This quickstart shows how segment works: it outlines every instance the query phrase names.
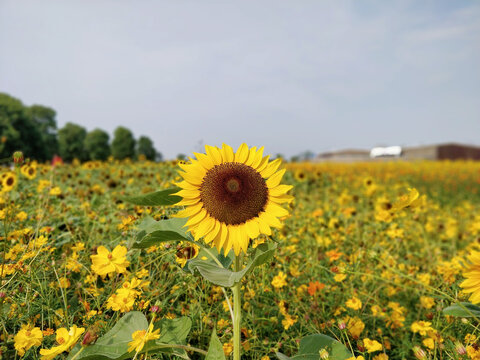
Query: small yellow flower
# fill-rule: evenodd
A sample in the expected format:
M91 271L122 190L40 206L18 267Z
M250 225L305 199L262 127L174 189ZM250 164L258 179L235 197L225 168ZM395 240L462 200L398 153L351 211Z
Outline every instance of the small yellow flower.
M361 300L355 297L350 298L352 299L347 300L346 305L348 307L354 310L358 310L362 307L362 303Z
M42 355L41 360L49 360L53 359L58 355L65 351L68 351L76 343L78 339L85 330L84 328L79 328L75 325L68 330L65 328L61 328L57 329L56 334L56 340L59 345L55 346L50 349L41 349L40 354Z
M287 284L286 281L286 277L288 276L281 271L273 278L273 279L271 283L275 288L281 288Z
M365 338L363 341L364 344L369 354L370 353L377 351L381 351L383 348L382 344L381 344L375 340L370 340L369 338Z
M417 321L411 324L411 331L415 333L417 333L417 332L422 336L426 336L428 331L432 331L434 330L431 326L431 322L421 321Z
M422 343L424 346L432 350L433 350L435 346L434 343L434 339L430 338L427 338L423 340Z
M420 298L420 302L423 308L428 309L432 308L435 304L435 302L433 298L425 296L423 296Z
M107 248L103 246L99 246L97 250L97 255L91 255L92 264L91 268L97 275L104 276L111 273L126 273L126 268L130 263L126 259L127 248L124 246L117 245L111 253Z
M57 186L50 189L49 194L49 195L53 196L57 196L62 194L61 188Z
M284 320L282 320L282 325L283 325L285 330L287 330L293 325L297 322L297 316L291 316L287 314Z
M136 353L140 352L148 341L151 340L157 339L161 336L159 335L160 329L153 331L153 324L150 324L148 330L140 330L133 332L132 337L132 341L128 343L129 349L128 347L128 352L136 351Z
M15 335L14 340L14 346L20 356L24 355L26 350L30 349L33 346L37 346L41 345L43 337L42 331L37 327L33 327L33 329L31 325L22 325L21 330Z

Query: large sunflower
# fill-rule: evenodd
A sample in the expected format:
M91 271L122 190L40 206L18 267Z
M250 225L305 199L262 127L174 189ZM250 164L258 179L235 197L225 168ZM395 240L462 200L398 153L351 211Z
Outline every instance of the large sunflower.
M288 211L279 204L290 202L293 198L286 194L293 186L279 184L286 169L278 170L281 160L279 159L269 162L269 156L263 156L263 147L257 150L255 146L249 149L246 144L242 144L235 153L230 146L223 144L222 149L206 145L206 154L194 153L197 159L190 159L190 163L178 165L184 170L179 172L184 180L177 184L182 190L175 194L184 198L177 204L187 206L176 216L189 218L186 225L196 240L204 238L205 243L214 245L218 250L223 249L226 255L232 248L236 255L247 251L249 240L257 237L261 234L271 235L271 227L281 228L281 223L278 218L288 215Z
M468 257L470 264L467 269L468 270L462 274L466 279L460 285L465 293L472 293L469 299L473 304L480 303L480 252L476 251L472 251Z

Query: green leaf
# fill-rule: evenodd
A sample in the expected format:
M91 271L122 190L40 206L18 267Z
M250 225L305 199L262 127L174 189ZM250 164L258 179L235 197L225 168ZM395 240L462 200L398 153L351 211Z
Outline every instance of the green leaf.
M180 188L172 188L137 196L124 197L120 199L124 200L123 201L131 203L135 205L149 206L174 205L182 200L181 196L171 195L181 190Z
M211 338L209 346L207 356L206 354L205 360L225 360L225 354L224 356L223 346L218 337L216 333L216 329L214 328L212 332Z
M140 312L134 311L126 314L114 325L114 327L103 336L99 338L95 344L87 347L80 353L76 359L89 360L122 360L131 358L134 352L128 352L128 343L132 341L132 333L138 330L146 330L148 327L148 322L145 316ZM183 350L171 346L184 343L191 327L191 320L186 317L172 319L163 319L159 321L160 335L159 339L147 343L140 353L148 352L151 353L163 353L176 355L188 359L187 353ZM78 344L71 352L67 360L73 358L81 348Z
M245 268L238 272L235 272L221 267L215 262L209 258L205 260L198 256L187 263L188 269L193 273L197 270L204 278L217 285L224 287L232 287L237 283L245 276L252 272L255 267L262 265L271 260L274 254L277 244L275 243L264 244L259 245L255 250L252 260L247 264Z
M193 241L187 234L186 231L183 227L186 223L186 219L178 218L172 218L172 219L156 221L152 217L147 217L139 226L140 231L137 234L136 239L132 247L141 249L143 248L147 248L162 242L175 241Z
M160 326L160 338L155 341L158 344L181 344L185 342L188 335L190 331L192 323L191 319L187 317L180 317L182 318L168 319L163 319L159 321Z
M288 357L285 355L277 352L276 354L278 359L283 360L320 360L319 351L323 349L327 351L331 360L344 360L353 356L349 350L340 342L326 335L320 334L315 334L304 337L301 341L298 354L292 357Z
M450 306L442 310L445 315L447 315L461 317L474 317L472 316L480 317L480 307L467 302L462 302Z
M146 318L141 312L134 311L126 314L103 336L94 344L85 348L76 359L91 360L96 360L119 359L125 354L128 353L128 344L132 339L132 333L139 330L146 330L148 327L148 322ZM67 359L71 359L78 351L75 351L75 349L81 350L78 344L72 351Z

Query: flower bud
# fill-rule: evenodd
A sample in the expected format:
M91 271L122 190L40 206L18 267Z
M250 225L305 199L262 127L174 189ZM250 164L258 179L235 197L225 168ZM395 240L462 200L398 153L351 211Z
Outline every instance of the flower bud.
M13 154L13 160L15 165L17 166L21 166L24 162L24 156L23 152L19 151L15 151Z
M329 353L324 349L320 349L322 350L319 350L320 359L324 360L328 360L329 358Z
M455 348L457 352L459 355L463 355L467 354L467 351L465 347L462 343L457 341L455 344Z
M89 329L85 334L82 341L82 346L87 346L96 342L98 335L96 329Z
M420 360L424 360L427 359L427 356L424 350L418 346L414 346L413 349L414 354L416 358Z

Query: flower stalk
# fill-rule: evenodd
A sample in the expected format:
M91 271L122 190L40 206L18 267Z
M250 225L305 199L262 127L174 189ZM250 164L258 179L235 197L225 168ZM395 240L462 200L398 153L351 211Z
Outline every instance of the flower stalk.
M241 280L235 284L233 288L234 304L234 310L233 343L233 350L234 360L240 360L241 350ZM241 255L235 257L235 267L234 271L237 272L241 270Z

